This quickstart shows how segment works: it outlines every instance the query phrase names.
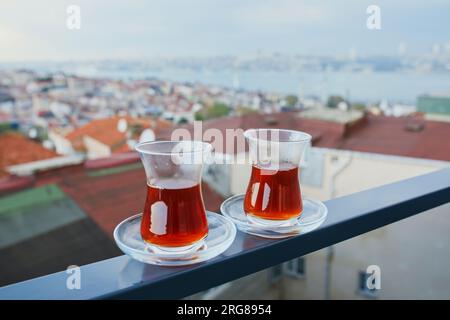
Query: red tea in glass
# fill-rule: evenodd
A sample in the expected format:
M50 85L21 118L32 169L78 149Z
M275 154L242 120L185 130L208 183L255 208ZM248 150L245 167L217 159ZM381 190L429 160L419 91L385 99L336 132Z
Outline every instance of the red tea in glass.
M147 180L147 196L141 223L141 238L156 249L179 253L201 247L203 240L208 235L208 224L200 187L203 158L211 152L212 148L210 144L198 141L155 141L142 143L136 146L144 166Z
M249 151L252 162L252 170L250 179L244 199L244 210L249 220L253 222L276 226L287 223L295 223L303 211L299 177L299 167L302 156L311 139L309 134L298 131L278 129L251 129L245 131L244 135L249 145Z
M148 242L159 246L174 247L190 245L202 239L207 235L208 227L205 210L201 194L200 184L192 181L170 179L156 182L157 186L147 186L147 196L141 226L141 235L144 240Z
M290 166L282 167L276 170L272 169L264 169L256 166L252 166L252 171L250 180L244 200L244 209L246 213L261 218L271 220L289 220L300 215L302 211L302 205L301 194L298 175L299 171L298 167L294 166Z

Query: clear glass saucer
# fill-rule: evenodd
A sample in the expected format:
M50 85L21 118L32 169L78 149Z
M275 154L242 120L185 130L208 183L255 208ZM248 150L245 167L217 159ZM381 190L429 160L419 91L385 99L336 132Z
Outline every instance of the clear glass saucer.
M142 213L133 216L126 219L116 226L114 233L114 238L118 246L124 253L137 260L145 263L168 266L177 266L193 264L208 260L217 256L225 251L232 243L236 235L236 227L230 219L219 214L207 211L208 228L209 228L208 234L199 245L193 245L190 249L177 251L165 251L153 246L142 240L140 233L140 228Z
M312 231L320 226L326 219L328 211L325 205L320 201L307 199L303 199L303 212L298 218L285 223L286 224L268 224L256 223L254 219L249 220L243 209L244 195L239 195L233 196L224 201L221 206L221 211L223 215L231 219L236 225L239 230L254 235L266 238L285 238Z

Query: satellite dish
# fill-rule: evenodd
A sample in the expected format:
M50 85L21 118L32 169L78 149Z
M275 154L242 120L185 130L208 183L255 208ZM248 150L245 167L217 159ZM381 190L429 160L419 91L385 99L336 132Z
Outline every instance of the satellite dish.
M117 130L122 133L125 133L127 129L127 123L126 119L123 118L119 120L117 124Z
M149 129L145 129L141 134L139 138L139 143L146 142L154 141L155 139L155 135L153 131L154 130Z

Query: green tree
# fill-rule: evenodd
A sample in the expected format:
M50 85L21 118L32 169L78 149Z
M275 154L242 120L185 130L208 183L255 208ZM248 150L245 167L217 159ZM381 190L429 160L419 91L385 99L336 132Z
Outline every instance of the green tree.
M286 96L285 100L288 107L295 107L297 105L298 101L298 97L294 95L289 95L287 96Z
M187 124L189 121L185 118L183 117L179 119L178 124Z
M355 110L364 111L366 107L366 105L362 103L355 103L351 104L351 109Z
M230 111L230 109L226 104L218 102L215 102L212 106L204 108L195 114L195 119L198 120L207 120L209 119L222 117L228 115Z
M202 111L199 111L195 113L194 117L196 121L203 121L204 119L204 117Z
M338 104L341 102L345 101L343 97L336 95L332 95L328 97L327 106L327 107L332 108L337 108Z
M230 111L230 109L226 104L217 102L212 106L212 108L208 110L208 118L216 118L228 115Z
M239 115L244 115L248 114L257 113L258 111L252 108L244 106L240 106L236 108L236 113Z

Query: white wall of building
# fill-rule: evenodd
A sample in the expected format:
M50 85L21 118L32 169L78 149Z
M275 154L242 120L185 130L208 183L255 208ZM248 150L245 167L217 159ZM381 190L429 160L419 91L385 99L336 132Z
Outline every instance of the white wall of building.
M104 144L99 141L88 136L84 136L83 139L85 147L87 151L87 156L89 159L93 159L107 157L111 156L112 153L110 147Z
M75 152L72 146L71 142L62 135L52 130L48 130L48 136L49 138L53 143L55 147L55 150L58 154L65 155L73 154Z

